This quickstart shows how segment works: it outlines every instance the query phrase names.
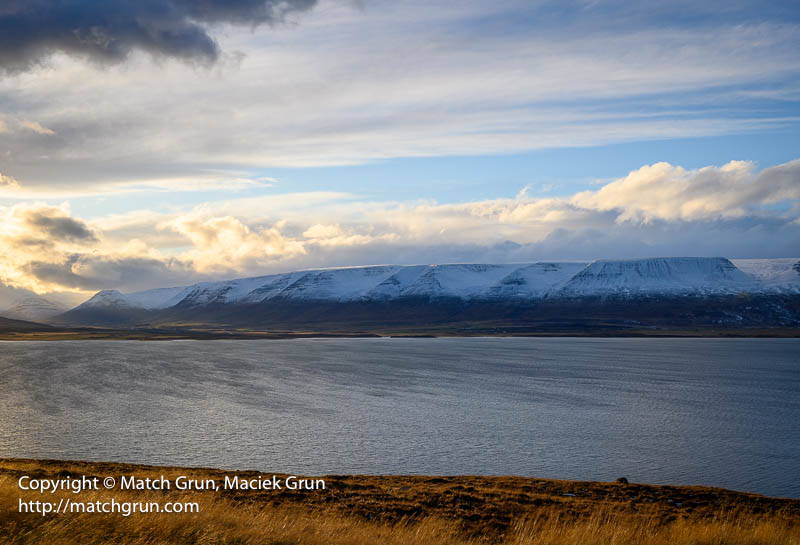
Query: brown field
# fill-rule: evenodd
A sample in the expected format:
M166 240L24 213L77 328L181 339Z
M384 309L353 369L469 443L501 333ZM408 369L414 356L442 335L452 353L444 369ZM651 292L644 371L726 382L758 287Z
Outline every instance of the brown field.
M46 494L18 489L19 476L54 478L83 475L100 477L130 475L174 480L179 475L222 482L224 475L254 478L258 473L100 463L0 459L0 544L156 544L305 545L427 544L588 545L800 545L800 500L773 498L712 488L547 480L521 477L325 476L326 490L286 491L132 491L108 490ZM105 501L160 502L196 502L200 512L178 514L134 513L127 517L119 513L107 514L76 513L43 515L17 512L19 499L57 501L68 498L83 502Z
M70 340L131 340L148 341L171 340L225 340L258 339L262 340L314 338L349 338L380 337L376 334L349 333L333 333L268 331L195 329L179 330L110 330L99 328L86 328L82 330L49 330L30 332L26 331L6 332L0 331L0 341L47 341Z
M253 340L313 338L356 338L389 336L394 337L610 337L627 337L636 338L647 337L664 338L668 337L693 338L800 338L800 328L747 328L733 329L705 328L683 329L674 328L652 329L627 328L552 330L537 331L533 329L493 328L466 331L455 328L421 328L417 330L392 329L364 332L356 331L292 331L235 329L196 328L160 329L119 329L87 328L65 329L52 328L39 331L13 331L0 329L0 341L112 340L133 340L148 341L171 340L237 340L248 339Z

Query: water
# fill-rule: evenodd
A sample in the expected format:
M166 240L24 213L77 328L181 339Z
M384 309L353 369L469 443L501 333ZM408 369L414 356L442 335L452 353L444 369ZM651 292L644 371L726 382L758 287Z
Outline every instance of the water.
M800 498L800 339L564 339L480 338L476 339L311 339L307 340L131 342L118 341L0 342L0 456L119 461L319 474L343 473L502 474L607 481L623 475L636 482L709 485Z

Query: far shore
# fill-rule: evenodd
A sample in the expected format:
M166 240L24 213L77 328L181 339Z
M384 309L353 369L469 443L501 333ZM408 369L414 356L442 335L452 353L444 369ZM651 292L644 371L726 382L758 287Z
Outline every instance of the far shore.
M324 488L301 490L238 490L222 489L178 490L176 486L152 490L121 490L119 484L76 492L61 490L54 494L20 489L20 483L29 484L33 480L108 479L121 484L123 477L154 481L223 483L225 478L246 480L287 478L281 473L153 466L118 463L19 459L0 459L0 537L0 543L197 543L331 545L379 543L400 544L442 543L446 545L608 543L650 545L715 543L741 545L800 543L800 499L782 499L712 487L652 485L626 482L588 482L515 477L468 476L336 475L302 477L324 482ZM113 501L157 504L179 502L195 504L197 512L179 514L146 512L134 514L69 512L45 516L20 511L22 503L41 501L99 504Z
M162 341L167 340L258 340L281 339L336 338L457 338L484 337L584 337L607 338L800 338L800 328L747 328L733 329L697 328L693 329L647 328L640 329L632 328L547 329L499 328L461 330L452 328L421 328L413 331L274 331L193 327L140 329L72 328L44 328L37 330L0 330L0 341L117 340Z

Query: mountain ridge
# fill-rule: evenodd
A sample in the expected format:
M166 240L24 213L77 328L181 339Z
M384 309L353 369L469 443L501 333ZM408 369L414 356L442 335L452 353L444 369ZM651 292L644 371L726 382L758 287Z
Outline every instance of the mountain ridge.
M509 293L505 286L527 286L532 289L524 294L534 298L549 295L598 295L610 293L650 293L703 291L733 293L745 290L757 292L766 291L777 287L800 291L800 259L756 260L734 260L739 263L755 262L748 274L727 258L670 257L621 260L597 260L590 262L572 262L546 261L516 264L480 264L382 265L304 270L261 276L192 284L187 286L154 289L124 294L116 290L102 290L76 308L117 305L146 309L166 308L183 303L192 305L216 303L259 302L274 298L329 300L388 299L407 296L449 296L463 298L488 298ZM363 279L381 279L370 287L354 288L353 276L360 274ZM607 282L613 268L616 282ZM587 285L586 279L594 279L594 285ZM483 283L476 279L491 280Z
M546 318L549 323L598 323L607 318L616 323L650 323L642 310L646 305L650 313L666 312L665 322L723 324L791 325L800 319L795 309L800 298L800 259L739 261L748 273L724 257L672 257L624 260L598 260L591 262L566 262L548 261L518 264L386 265L308 270L166 288L124 294L115 290L103 290L72 310L50 319L50 323L89 326L149 326L161 324L216 324L228 327L307 327L322 331L348 323L351 330L369 330L378 322L398 325L473 323L499 320L506 324L530 324ZM642 298L658 301L642 305Z

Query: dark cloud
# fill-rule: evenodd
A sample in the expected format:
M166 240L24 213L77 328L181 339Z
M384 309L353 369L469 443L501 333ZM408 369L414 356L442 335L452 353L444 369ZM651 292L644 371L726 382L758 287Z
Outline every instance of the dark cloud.
M0 69L10 72L24 71L39 63L53 52L62 52L105 62L123 61L131 51L137 49L156 55L207 62L214 62L219 54L218 45L208 32L208 26L223 23L252 26L280 22L288 13L311 9L318 0L102 0L11 0L0 3Z
M0 309L3 310L15 304L19 300L24 298L37 297L35 293L29 290L10 286L0 281Z
M96 242L97 238L87 225L81 221L62 215L53 215L50 209L43 211L28 211L25 215L25 223L39 232L46 235L52 239L64 241L81 242Z
M161 260L135 257L114 258L84 254L73 254L58 262L38 260L31 261L22 267L23 271L42 282L57 284L67 289L95 290L115 288L126 292L166 286L190 284L207 278L197 274L186 264L174 259Z

